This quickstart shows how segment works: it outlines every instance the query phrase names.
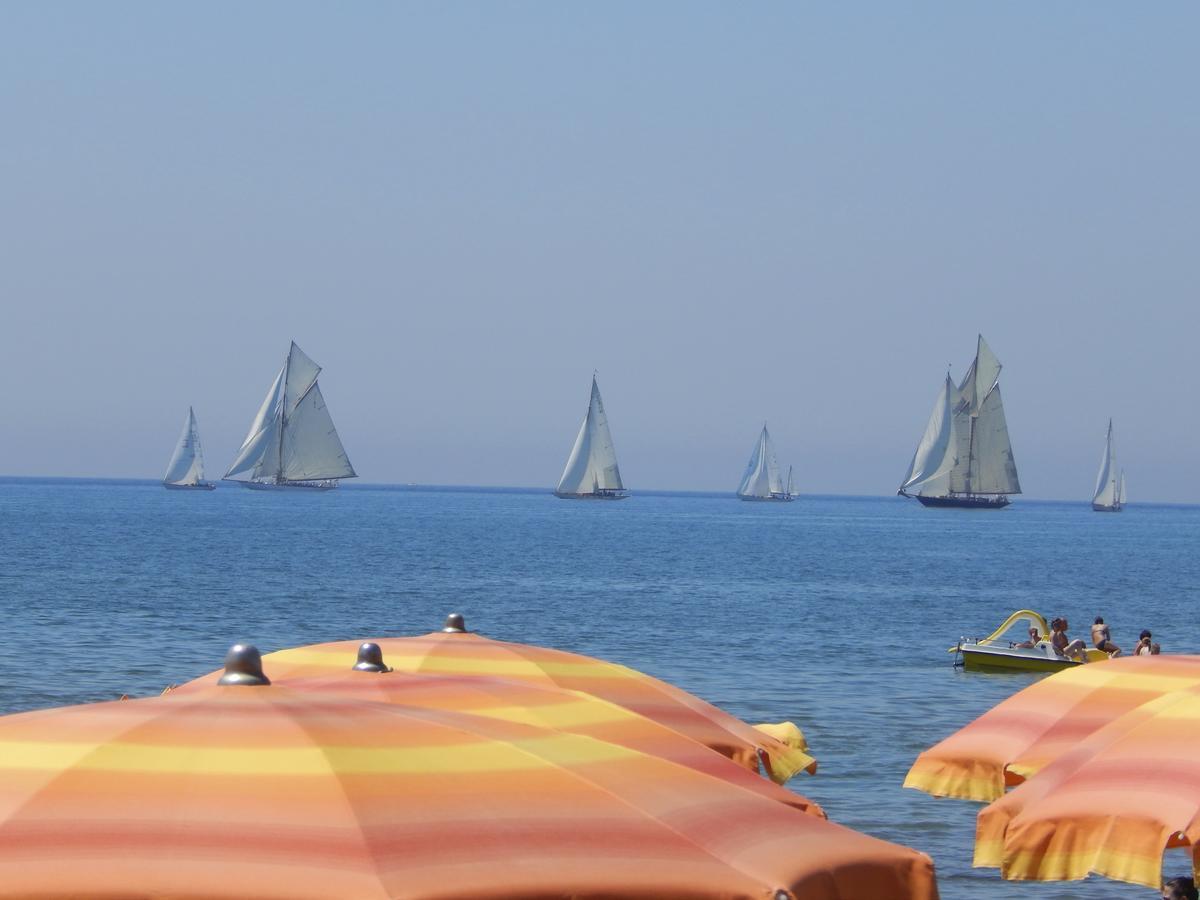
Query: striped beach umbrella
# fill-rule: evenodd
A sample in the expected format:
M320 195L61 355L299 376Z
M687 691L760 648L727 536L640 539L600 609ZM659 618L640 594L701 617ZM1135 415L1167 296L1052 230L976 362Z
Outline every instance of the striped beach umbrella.
M0 717L0 897L121 897L132 896L296 898L547 898L551 897L732 898L839 900L850 897L935 898L932 862L923 854L845 829L687 766L601 740L489 717L361 700L258 683L244 670L231 672L232 684L138 700L103 703Z
M723 754L753 772L761 770L780 785L799 771L815 772L817 764L798 729L790 725L790 741L758 729L679 688L625 666L582 655L531 645L494 640L466 631L461 616L453 614L443 631L412 637L372 638L368 641L379 646L389 666L400 672L467 677L485 676L584 693L605 700L664 725ZM360 641L338 641L272 652L263 658L274 680L281 682L345 671L355 658ZM209 683L220 674L216 671L196 681Z
M272 677L274 684L298 690L426 709L450 710L591 737L663 758L738 783L745 788L821 817L825 815L818 804L752 773L705 746L631 710L588 694L540 684L477 676L431 675L391 671L377 645L366 643L359 648L357 664L335 673L317 676ZM180 695L208 688L203 682L194 682L173 692Z
M1093 873L1154 888L1160 887L1163 852L1168 848L1192 847L1195 870L1200 831L1200 686L1193 686L1162 695L1135 708L1087 736L1029 780L979 812L974 865L1000 868L1005 879L1076 880Z
M990 802L1004 795L1005 788L1025 781L1090 735L1127 712L1172 691L1200 683L1200 656L1159 655L1126 657L1069 668L1032 684L918 756L903 784L935 795Z

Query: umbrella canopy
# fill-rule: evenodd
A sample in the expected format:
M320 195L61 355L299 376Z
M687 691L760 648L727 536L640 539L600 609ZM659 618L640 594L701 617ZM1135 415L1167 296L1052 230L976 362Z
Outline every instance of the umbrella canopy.
M1093 733L1025 783L980 812L977 827L975 865L1000 867L1005 879L1076 880L1093 873L1156 888L1160 885L1164 849L1192 846L1194 869L1200 836L1200 758L1195 750L1200 741L1200 685L1163 695L1136 708Z
M368 642L358 648L358 665L351 669L352 658L343 658L343 670L324 675L272 677L273 684L298 690L429 709L451 710L592 737L655 756L738 783L745 788L824 818L819 804L765 780L705 746L631 710L585 693L532 683L479 676L431 675L390 671L377 645ZM172 693L185 694L207 689L217 679L206 679L174 689ZM788 738L784 729L780 739Z
M0 717L0 896L82 896L448 898L638 897L839 900L849 897L936 898L932 862L922 854L842 828L691 768L604 741L491 718L297 691L276 685L244 686L232 685L125 702L119 701Z
M1121 715L1164 694L1200 683L1200 657L1176 655L1119 658L1067 669L1039 681L1017 693L917 757L903 784L935 795L990 802L1004 795L1005 787L1023 782L1097 730Z
M679 688L625 666L590 657L531 645L494 640L463 630L461 615L450 616L446 630L421 636L369 639L381 648L389 666L400 672L465 676L487 676L586 693L618 705L668 727L719 752L753 772L761 769L780 785L799 771L816 772L816 761L807 753L802 738L789 744L746 723ZM276 682L344 671L361 644L357 641L339 641L276 651L263 659ZM218 672L197 680L209 682Z

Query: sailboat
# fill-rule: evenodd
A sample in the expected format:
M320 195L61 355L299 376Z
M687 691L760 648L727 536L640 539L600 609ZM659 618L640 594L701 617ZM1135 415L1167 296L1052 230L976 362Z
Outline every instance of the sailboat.
M1003 408L998 380L1001 364L980 334L975 358L962 382L956 386L947 375L923 435L898 492L901 496L916 498L923 506L998 509L1009 505L1008 495L1021 493Z
M193 409L189 407L188 415L163 480L163 486L170 490L215 490L216 484L204 481L204 466L197 424Z
M564 499L594 499L613 500L627 497L621 478L611 435L595 375L592 382L588 409L555 492L556 497Z
M339 479L357 477L334 426L316 379L321 370L293 341L283 367L274 380L235 459L224 476L225 480L237 481L245 487L258 490L302 489L309 490L326 490L337 487Z
M1097 478L1096 487L1092 503L1092 510L1103 512L1120 512L1124 504L1125 483L1123 470L1118 474L1113 438L1112 419L1109 423L1105 448Z
M782 481L772 441L765 422L737 491L737 496L743 501L766 501L789 502L795 499L792 490L792 470L790 466L786 486Z

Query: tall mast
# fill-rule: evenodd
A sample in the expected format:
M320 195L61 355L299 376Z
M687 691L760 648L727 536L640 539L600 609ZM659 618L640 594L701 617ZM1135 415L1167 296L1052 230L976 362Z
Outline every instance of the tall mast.
M285 360L280 404L280 426L278 430L278 468L274 480L276 484L284 483L283 468L283 437L287 419L287 388L292 352L291 346Z

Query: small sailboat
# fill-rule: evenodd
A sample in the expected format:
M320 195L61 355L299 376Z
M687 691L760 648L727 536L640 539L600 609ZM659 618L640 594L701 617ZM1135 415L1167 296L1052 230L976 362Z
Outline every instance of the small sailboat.
M792 470L790 466L786 485L782 481L772 441L765 422L737 491L737 496L744 501L790 502L795 499L792 489Z
M1092 503L1092 510L1102 512L1120 512L1124 504L1125 483L1123 470L1118 474L1113 436L1112 419L1109 423L1105 448L1097 478L1096 487Z
M188 415L163 480L163 486L170 490L215 490L216 484L204 481L204 465L197 424L193 409L189 407Z
M599 499L608 500L623 499L628 496L622 482L607 418L594 374L592 382L588 409L554 495L563 499Z
M285 363L273 382L235 459L224 476L225 480L237 481L247 488L258 490L304 489L309 490L327 490L337 487L339 479L358 477L350 463L322 396L317 380L321 368L292 341Z
M998 382L1001 364L980 334L975 358L962 382L956 387L947 375L908 471L898 491L899 496L916 498L923 506L998 509L1009 505L1008 495L1021 493Z

